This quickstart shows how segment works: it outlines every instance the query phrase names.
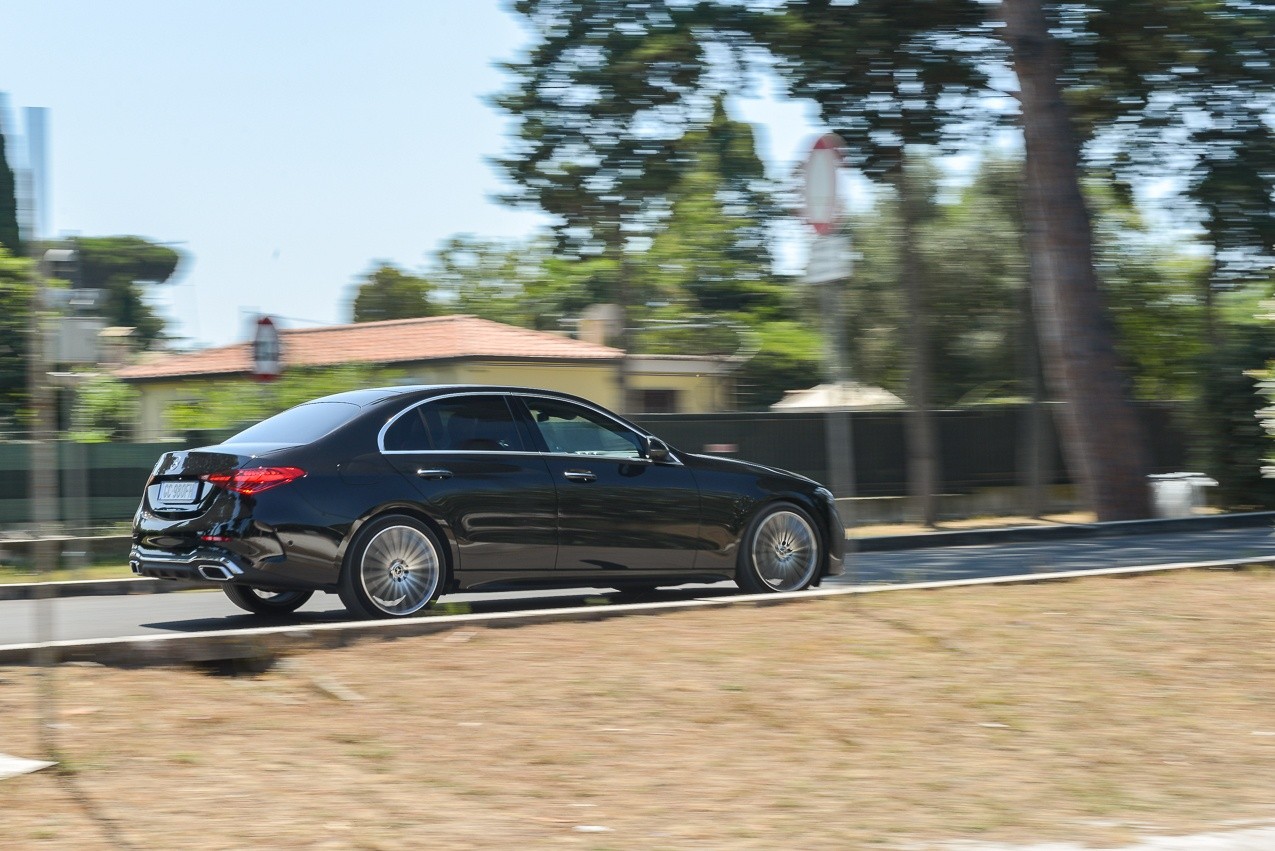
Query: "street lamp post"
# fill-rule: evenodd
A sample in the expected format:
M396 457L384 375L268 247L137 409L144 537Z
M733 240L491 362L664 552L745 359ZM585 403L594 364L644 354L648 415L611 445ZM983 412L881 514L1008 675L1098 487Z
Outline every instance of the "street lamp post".
M53 567L57 559L56 546L51 537L58 518L58 466L54 439L56 428L55 394L48 375L48 345L46 316L45 257L33 265L31 274L32 292L29 329L28 374L28 404L30 412L29 455L29 494L31 509L30 518L35 539L32 551L36 569L42 571Z

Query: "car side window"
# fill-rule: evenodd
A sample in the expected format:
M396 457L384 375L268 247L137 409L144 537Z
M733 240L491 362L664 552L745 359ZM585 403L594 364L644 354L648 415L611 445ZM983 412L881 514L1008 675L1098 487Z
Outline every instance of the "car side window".
M424 403L406 412L387 430L384 440L384 451L526 451L522 435L503 396L491 395L452 397Z
M628 458L642 458L640 437L629 429L597 412L563 401L542 398L526 397L524 401L540 434L551 453Z
M385 433L383 447L385 451L424 451L434 449L435 444L420 405L409 410L397 419Z

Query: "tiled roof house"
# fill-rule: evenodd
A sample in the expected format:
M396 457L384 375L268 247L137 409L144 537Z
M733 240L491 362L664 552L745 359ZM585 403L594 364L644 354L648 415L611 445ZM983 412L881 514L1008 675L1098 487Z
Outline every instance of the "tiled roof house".
M526 329L467 315L450 315L279 331L285 370L358 364L384 368L395 380L416 383L467 383L527 385L576 393L618 410L647 411L699 411L724 409L728 401L726 370L718 359L646 356L628 359L630 404L620 404L616 376L625 356L621 349L545 332ZM137 437L147 439L169 436L164 414L169 405L189 398L201 382L252 380L252 343L245 342L186 353L161 353L117 370L114 375L142 390L142 408Z

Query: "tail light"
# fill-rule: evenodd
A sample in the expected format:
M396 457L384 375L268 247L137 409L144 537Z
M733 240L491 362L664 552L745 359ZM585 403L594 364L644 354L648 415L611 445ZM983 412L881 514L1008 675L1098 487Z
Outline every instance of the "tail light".
M201 477L206 481L218 487L244 495L254 495L293 481L306 475L304 470L294 467L265 467L261 468L244 469L210 474Z

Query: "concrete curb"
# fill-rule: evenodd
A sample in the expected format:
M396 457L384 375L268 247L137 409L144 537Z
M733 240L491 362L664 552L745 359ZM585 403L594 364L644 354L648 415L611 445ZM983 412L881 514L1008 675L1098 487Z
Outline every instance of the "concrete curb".
M1185 570L1240 569L1251 565L1275 563L1275 555L1253 559L1235 559L1136 567L1124 567L1002 577L993 577L849 588L824 588L790 594L764 594L665 602L622 604L497 613L434 616L396 621L365 621L268 627L231 631L215 631L79 641L61 641L0 646L0 665L46 664L84 662L123 667L142 667L236 661L248 667L267 667L279 655L306 650L341 647L368 640L386 640L434 634L467 627L478 628L522 627L534 624L593 621L635 615L654 615L725 606L771 606L815 601L825 598L913 590L933 590L990 585L1011 585L1069 581L1085 578L1147 575Z
M162 593L213 587L210 583L191 583L142 577L101 580L83 580L35 583L0 584L0 600L27 600L59 597L104 596Z
M854 539L854 550L860 552L880 552L941 547L1048 541L1084 538L1210 531L1227 528L1247 528L1267 525L1275 531L1275 511L1261 511L1192 517L1042 526L1005 527L924 533L907 535L866 537Z
M1008 527L858 538L847 538L849 552L883 552L944 547L1051 541L1071 539L1146 534L1210 531L1225 528L1244 528L1268 525L1275 529L1275 510L1175 518L1084 524ZM214 583L190 583L139 577L114 580L101 580L0 584L0 600L24 600L53 597L125 595L215 588Z

